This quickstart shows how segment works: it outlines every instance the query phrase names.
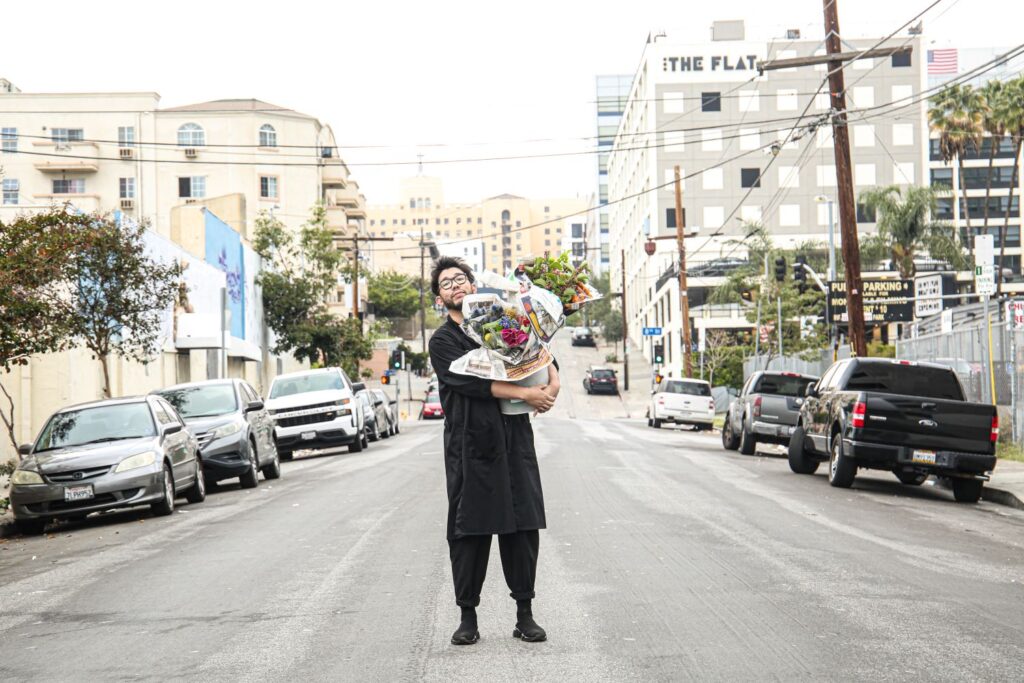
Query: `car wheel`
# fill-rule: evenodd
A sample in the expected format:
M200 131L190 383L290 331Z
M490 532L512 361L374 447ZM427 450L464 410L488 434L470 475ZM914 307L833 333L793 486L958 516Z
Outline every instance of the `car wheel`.
M394 435L398 435L400 432L399 422L397 420L394 425L393 431Z
M856 473L856 465L854 461L843 453L843 442L841 434L837 433L833 436L830 454L829 473L829 482L831 486L841 488L849 488L853 483Z
M960 503L977 503L981 496L983 488L983 480L952 478L952 486L955 500Z
M14 519L15 529L21 534L26 536L41 535L45 530L48 521L44 519Z
M186 500L191 504L203 502L206 498L207 491L206 486L205 475L201 461L197 455L196 460L196 481L185 493Z
M757 441L756 436L745 428L741 426L741 432L739 442L739 452L744 455L752 455L756 452Z
M358 436L353 443L349 444L348 449L349 453L358 453L362 451L364 447L364 442L365 436Z
M727 413L722 430L722 444L725 449L735 451L739 445L739 439L735 434L732 427L730 417Z
M657 418L653 418L652 423L652 427L656 429L660 429L662 425L662 420L661 420Z
M247 489L258 487L258 478L259 470L256 446L251 440L246 441L246 453L249 463L249 467L246 472L239 476L239 481L242 489Z
M798 474L812 474L816 472L820 464L818 460L812 457L807 453L805 445L805 433L802 426L797 426L790 438L788 449L788 460L791 471Z
M378 425L376 420L373 425L372 431L368 432L368 441L373 442L379 441L381 437Z
M927 474L914 472L907 472L902 471L894 473L902 484L910 486L919 486L927 480L928 476Z
M294 457L293 452L289 451L284 451L278 450L278 457L280 461L292 461Z
M279 479L281 475L280 458L279 454L275 451L271 463L263 467L261 470L266 480Z
M154 514L158 516L166 516L173 513L175 504L175 497L173 475L169 466L165 464L163 470L162 486L163 492L162 499L151 504L151 508Z

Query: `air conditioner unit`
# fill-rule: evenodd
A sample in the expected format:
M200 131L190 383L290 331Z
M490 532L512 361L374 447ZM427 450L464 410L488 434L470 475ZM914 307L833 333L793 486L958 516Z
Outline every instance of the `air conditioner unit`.
M187 148L183 151L185 151L185 157L191 159L197 158L198 152L196 148Z
M119 154L121 159L134 159L134 148L126 147L120 147L119 150Z
M120 206L122 210L130 211L134 209L134 200L130 198L122 198L120 201Z

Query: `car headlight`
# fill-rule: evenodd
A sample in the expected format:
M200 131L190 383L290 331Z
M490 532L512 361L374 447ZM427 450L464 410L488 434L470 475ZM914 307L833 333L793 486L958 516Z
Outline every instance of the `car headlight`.
M231 422L215 429L212 433L212 439L218 439L237 433L241 430L241 424L238 422Z
M153 451L148 451L135 455L131 456L120 462L115 469L115 473L119 473L155 464L157 454Z
M15 485L22 485L43 484L44 482L39 473L29 470L16 469L11 475L10 482Z

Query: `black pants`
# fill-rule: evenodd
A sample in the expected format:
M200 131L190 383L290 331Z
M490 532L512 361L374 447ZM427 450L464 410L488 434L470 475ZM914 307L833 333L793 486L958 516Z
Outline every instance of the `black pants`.
M482 587L485 579L492 539L492 535L475 535L449 540L450 553L457 604L461 607L475 607L479 605ZM539 533L536 529L498 535L499 549L504 575L513 599L533 599L539 544Z

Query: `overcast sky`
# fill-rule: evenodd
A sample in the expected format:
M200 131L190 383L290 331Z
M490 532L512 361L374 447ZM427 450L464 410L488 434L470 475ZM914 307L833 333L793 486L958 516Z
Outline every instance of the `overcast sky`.
M166 107L216 99L253 97L310 114L333 127L345 157L371 203L393 202L399 178L415 173L417 153L427 161L579 151L594 145L582 138L594 135L594 75L634 72L649 31L664 28L671 37L704 40L714 19L746 19L748 37L778 35L786 28L801 28L804 37L823 35L821 0L736 0L732 2L523 0L515 3L475 2L251 2L243 4L182 0L172 3L50 0L44 3L5 2L0 48L0 74L26 92L157 91ZM594 190L594 159L587 155L567 158L446 163L429 166L426 173L443 177L448 201L471 201L506 192L532 197L581 195ZM1020 42L1024 3L1007 0L943 0L924 17L926 38L937 46L1012 46ZM931 0L839 0L841 33L852 38L885 36L930 4ZM366 164L397 161L409 165L373 166ZM358 149L362 145L385 145L383 149Z

